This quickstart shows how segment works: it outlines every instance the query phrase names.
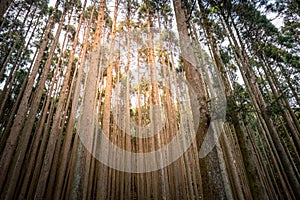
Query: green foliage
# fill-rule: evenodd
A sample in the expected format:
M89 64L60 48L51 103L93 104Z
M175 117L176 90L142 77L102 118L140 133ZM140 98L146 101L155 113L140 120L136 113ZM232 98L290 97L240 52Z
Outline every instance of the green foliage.
M3 82L10 72L10 70L18 65L20 69L27 68L30 60L30 56L31 50L27 47L25 49L25 34L26 28L18 18L14 20L8 16L4 22L7 26L0 30L0 70L4 70L5 73L0 78L0 82ZM22 53L19 51L23 49ZM19 56L22 55L22 57Z
M169 27L172 23L172 19L173 15L172 8L170 4L170 0L161 0L157 1L146 1L140 4L140 6L138 10L138 21L139 19L140 23L144 23L144 21L147 21L149 17L152 24L152 26L154 26L153 24L155 20L159 20L157 18L157 16L161 16L164 25Z

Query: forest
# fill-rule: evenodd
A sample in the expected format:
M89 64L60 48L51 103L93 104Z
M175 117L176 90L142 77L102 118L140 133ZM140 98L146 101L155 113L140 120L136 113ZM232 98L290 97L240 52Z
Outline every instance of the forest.
M246 200L283 199L296 200L300 198L300 3L296 0L234 0L228 1L210 0L5 0L0 0L0 199L164 199Z

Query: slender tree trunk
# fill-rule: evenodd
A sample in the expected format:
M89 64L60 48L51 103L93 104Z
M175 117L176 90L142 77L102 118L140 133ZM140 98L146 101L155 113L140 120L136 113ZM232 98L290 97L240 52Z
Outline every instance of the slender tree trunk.
M39 20L41 15L39 15L39 16L37 19L31 34L26 45L23 48L19 49L17 55L10 73L8 77L3 90L0 97L2 100L0 104L0 116L4 115L3 114L3 111L6 104L6 102L8 98L17 74L16 72L17 72L20 67L22 60L23 58L24 60L24 56L20 55L22 54L24 50L28 49L28 47L34 35L34 33L37 27L37 24ZM33 16L32 19L29 24L28 28L23 40L22 39L22 44L24 44L26 38L31 28L31 27L33 20ZM5 66L2 67L5 68ZM0 76L1 78L1 74Z
M42 40L38 55L32 70L21 102L15 119L12 127L10 132L11 132L8 139L6 143L6 145L1 157L0 164L0 176L2 177L6 177L11 160L12 160L14 151L17 144L18 137L20 133L23 126L23 123L25 120L28 104L29 99L33 88L32 88L34 84L35 78L38 72L39 66L41 62L48 40L51 29L54 22L54 18L58 5L57 3L56 6L51 16L48 24L47 25L43 40ZM4 182L5 178L1 178L0 181L0 190L1 192Z
M50 134L45 155L44 156L44 160L41 171L41 175L40 175L36 190L36 198L42 198L45 193L47 179L49 174L53 156L51 152L54 148L55 146L55 142L53 142L53 138L57 139L56 138L56 134L58 133L52 130L58 128L58 124L55 124L56 120L55 120L54 120ZM55 48L57 44L63 24L66 15L68 11L68 7L65 7L59 23L58 29L54 40L54 44L50 47ZM51 57L48 57L48 58L45 65L47 70L49 64L50 67L51 58L55 50L53 49L50 50L50 55ZM41 94L37 94L37 99L39 99ZM41 79L43 84L46 81L44 80L46 79ZM56 119L60 115L56 114L55 117ZM43 78L46 76L44 74ZM67 78L66 76L65 79Z
M103 115L103 126L102 128L103 134L107 135L109 138L111 133L110 129L111 109L111 100L113 83L112 82L113 61L114 52L115 44L115 40L114 42L116 30L117 14L118 10L119 2L118 0L115 1L114 10L113 21L111 33L110 35L111 39L109 45L110 43L110 48L109 52L110 52L108 60L108 65L106 69L106 81L105 92L103 110L104 108ZM100 165L99 175L100 179L98 182L99 186L100 186L99 191L100 192L96 195L102 198L109 198L107 188L108 174L110 170L107 166L103 165ZM100 145L102 145L102 141L100 141ZM100 66L103 67L105 66Z
M75 120L76 119L74 119L78 103L79 93L80 86L83 72L84 63L85 61L87 44L88 36L90 29L91 20L93 15L93 10L92 12L85 33L83 45L82 50L81 58L78 75L77 78L77 83L75 89L70 116L70 120L68 122L66 133L66 137L64 141L63 150L63 154L61 159L61 163L58 170L58 178L56 186L54 199L59 199L63 185L65 172L66 172L67 162L67 157L69 153L71 146L71 139L73 135L73 128Z
M227 21L225 19L226 27L228 28L230 35L234 42L237 52L239 58L238 59L243 62L245 66L240 65L242 74L245 82L249 90L251 99L254 104L256 109L260 111L262 119L270 132L273 141L276 146L277 151L284 166L286 170L289 181L292 183L292 187L295 194L298 197L300 194L299 190L295 189L300 185L295 175L289 160L284 149L279 137L278 133L274 126L270 116L267 113L266 108L266 104L264 100L257 84L256 78L249 62L248 57L241 41L240 36L238 32L236 32L239 42L241 46L237 45L237 42ZM249 77L249 81L247 78L245 77Z
M95 104L97 91L98 75L100 70L99 67L99 51L100 43L103 33L104 15L106 4L106 0L101 0L99 5L98 16L95 35L94 36L94 41L92 47L90 56L89 69L87 74L85 88L82 103L83 107L81 109L85 111L81 115L79 120L80 126L79 130L81 134L94 134L94 115L90 113L95 113ZM89 174L89 170L87 170L83 173L76 173L72 179L71 185L72 185L70 197L75 198L79 198L85 194L82 187L81 188L78 186L87 184L85 180ZM90 169L90 158L86 158L83 156L92 156L85 153L82 149L82 145L79 143L78 149L75 164L77 171L85 168Z

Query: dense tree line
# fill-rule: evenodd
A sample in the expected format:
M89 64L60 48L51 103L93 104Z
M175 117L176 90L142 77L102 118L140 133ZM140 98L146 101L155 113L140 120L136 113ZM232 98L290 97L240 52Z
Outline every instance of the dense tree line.
M0 199L173 199L300 199L300 156L300 57L299 53L300 3L294 0L257 1L175 0L144 1L126 0L120 1L56 0L51 7L49 2L32 0L20 1L1 0L0 21ZM159 170L142 173L131 173L110 168L95 158L81 140L78 133L91 134L95 142L90 145L92 149L104 144L97 136L96 126L101 128L112 143L128 151L137 152L154 151L169 143L179 128L189 132L195 128L196 138L184 154L171 164ZM219 139L208 154L203 158L200 150L210 129L210 125L215 119L211 113L214 99L221 98L226 96L226 118L222 127L216 126ZM193 106L191 91L186 92L174 77L179 77L188 82L196 96L197 110L187 117L190 123L179 123L187 106ZM135 128L136 133L151 131L161 133L145 139L127 135ZM178 33L179 38L172 41L179 47L159 46L157 41L167 41ZM146 30L135 35L123 44L118 38L139 29ZM148 43L138 49L134 49L141 39L143 33ZM180 104L175 98L189 99L192 103ZM162 105L166 115L161 114L153 105ZM280 18L283 24L279 27L273 22ZM218 79L220 85L209 84L213 80ZM113 154L111 159L117 159L119 155ZM214 87L222 88L223 94ZM197 121L197 127L192 126ZM151 162L157 162L156 157Z

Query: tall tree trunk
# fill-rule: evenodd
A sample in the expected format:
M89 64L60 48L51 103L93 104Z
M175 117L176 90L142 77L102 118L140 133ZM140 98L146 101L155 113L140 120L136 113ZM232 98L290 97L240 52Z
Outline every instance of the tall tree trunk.
M103 110L104 108L103 115L103 121L102 134L104 134L108 136L106 137L110 137L111 133L110 128L111 122L110 124L111 114L111 103L112 89L113 85L112 78L113 65L114 57L115 40L116 26L118 10L119 2L118 0L115 1L112 28L110 36L111 38L109 43L110 45L109 53L110 52L108 60L108 65L106 69L106 81L105 92ZM97 196L103 198L109 198L107 189L108 173L111 169L110 169L106 166L102 164L100 166L99 175L100 179L98 183L100 187ZM103 141L99 141L101 146ZM103 67L105 66L101 66L99 67Z
M45 194L46 184L48 179L49 171L50 173L50 168L52 164L52 160L53 156L51 152L53 150L54 152L55 145L55 141L54 143L53 138L58 139L56 138L57 132L52 131L58 127L58 124L55 124L56 121L54 121L52 127L47 145L46 152L44 156L44 160L41 171L41 175L40 176L37 185L35 197L38 198L42 198ZM65 7L59 23L58 29L54 40L55 43L50 47L55 48L59 38L67 12L70 11L67 9L71 9L73 8L68 8L67 4ZM51 57L48 57L48 58L45 65L47 67L44 69L47 69L49 65L50 68L51 61ZM38 93L36 99L38 99L42 96ZM54 49L53 48L53 52L51 48L50 55L54 53ZM44 83L45 79L41 79L42 83ZM55 116L56 118L60 115L56 114ZM43 74L43 78L47 75ZM68 78L66 76L64 80Z
M85 88L82 103L83 107L80 109L84 111L81 115L79 120L80 126L78 131L82 134L94 134L94 123L95 103L96 99L98 78L99 70L99 54L100 42L103 34L104 16L106 4L106 0L101 0L98 11L98 16L95 35L94 36L94 40L91 51L89 59L89 67L86 79ZM71 194L72 198L79 198L85 194L82 187L80 188L79 186L87 184L85 180L89 175L89 169L84 172L85 173L79 174L78 173L73 175L71 184L72 186L71 190ZM78 148L76 159L76 170L80 170L85 168L90 169L90 158L86 158L83 156L92 156L85 153L82 149L82 145L79 143Z
M248 60L248 56L242 42L238 30L236 33L240 45L239 45L234 35L230 25L229 26L228 21L224 20L226 24L226 27L229 32L230 36L234 43L233 47L236 51L235 52L237 55L237 62L241 62L244 64L239 66L243 76L244 82L245 82L251 97L253 103L256 109L262 113L258 114L261 115L261 118L267 127L268 131L269 131L273 141L276 146L277 151L284 166L286 170L289 181L292 183L292 187L295 194L298 197L300 194L299 190L295 189L299 186L299 182L296 177L286 153L280 140L277 130L276 130L271 117L267 113L266 104L262 95L259 89L255 75ZM234 24L235 31L237 29Z
M77 81L74 92L74 96L72 104L72 106L70 114L70 120L69 120L67 125L66 136L64 142L61 160L61 163L58 170L58 178L54 196L54 199L58 199L61 195L61 191L63 188L63 183L65 179L65 174L67 166L67 157L68 157L71 146L71 139L73 135L73 131L75 120L75 115L78 103L79 93L80 86L82 77L84 64L85 63L87 44L88 38L88 34L90 31L90 26L93 14L94 6L93 9L91 13L91 16L85 29L84 39L81 56L80 64L78 72Z
M23 122L25 121L29 98L30 98L34 83L36 76L38 72L41 61L48 42L49 35L54 22L54 17L58 7L58 3L57 3L48 23L45 32L44 37L41 42L40 48L32 70L21 102L12 127L10 133L8 140L7 139L6 145L1 157L0 164L0 176L4 178L0 178L0 191L1 191L7 174L10 163L13 157L13 154L16 147L19 135L23 126Z
M253 151L251 147L250 141L246 139L248 136L244 134L240 127L238 116L238 114L235 110L236 105L234 100L231 96L228 90L229 84L226 77L223 74L222 79L226 86L225 88L226 90L229 106L233 111L233 113L230 113L230 116L234 125L242 155L244 165L246 169L248 183L250 187L252 195L254 199L267 199L266 192L263 186L257 169L256 164L253 159L249 153ZM221 72L225 70L224 69L219 53L217 53L216 42L211 32L211 27L208 26L208 22L207 15L205 12L204 7L201 1L198 1L202 18L202 23L210 43L215 61L219 71Z

